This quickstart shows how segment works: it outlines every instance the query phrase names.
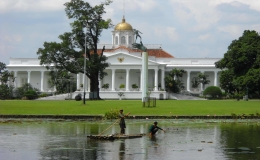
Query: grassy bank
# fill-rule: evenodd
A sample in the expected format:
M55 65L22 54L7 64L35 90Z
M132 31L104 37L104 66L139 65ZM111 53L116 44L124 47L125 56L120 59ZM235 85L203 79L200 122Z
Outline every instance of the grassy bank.
M142 102L139 100L115 100L93 101L86 101L86 105L82 105L82 101L43 101L31 101L17 100L11 101L5 100L7 101L0 101L0 114L3 115L103 115L111 109L124 109L124 113L131 112L131 115L159 115L157 116L183 115L231 115L231 113L238 114L251 114L260 113L260 101L246 101L224 100L218 100L214 101L204 100L193 101L191 100L187 101L169 100L157 101L157 105L154 109L153 107L147 108L142 107Z

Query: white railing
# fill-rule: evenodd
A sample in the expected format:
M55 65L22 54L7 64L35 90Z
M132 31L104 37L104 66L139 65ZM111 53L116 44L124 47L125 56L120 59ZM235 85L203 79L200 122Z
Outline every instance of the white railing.
M97 47L98 49L102 49L104 45L105 47L105 49L113 49L118 47L114 47L118 45L106 44L98 44ZM144 46L148 49L161 49L161 46L163 45L159 44L144 44Z

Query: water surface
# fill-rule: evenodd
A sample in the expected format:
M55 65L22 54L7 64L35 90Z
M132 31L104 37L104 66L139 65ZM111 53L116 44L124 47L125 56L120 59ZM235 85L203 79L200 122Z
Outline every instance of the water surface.
M248 159L255 160L260 159L260 127L258 121L236 121L232 122L208 120L158 120L160 127L164 128L166 132L159 131L156 136L152 138L145 136L141 138L109 141L102 141L87 139L86 135L96 135L102 132L112 125L114 121L89 121L85 122L79 121L62 121L40 120L23 120L19 121L13 120L0 120L0 160L35 160L62 159L85 160L129 160L133 159L142 160L169 160L175 159L178 160L227 160ZM147 133L149 127L155 120L127 120L127 125L126 134ZM118 125L114 125L103 134L105 135L119 133L120 130Z

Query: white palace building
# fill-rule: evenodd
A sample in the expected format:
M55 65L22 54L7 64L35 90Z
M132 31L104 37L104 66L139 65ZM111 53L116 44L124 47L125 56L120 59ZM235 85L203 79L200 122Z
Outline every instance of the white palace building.
M141 99L142 77L142 57L141 53L142 51L132 48L132 44L135 40L135 37L132 26L123 19L121 23L117 24L112 32L112 44L106 45L106 49L104 55L108 57L107 62L111 65L104 70L109 74L103 78L105 79L100 80L100 97L104 99L119 99L118 92L124 92L124 99ZM211 86L219 86L219 74L221 70L216 68L214 63L221 58L176 58L162 49L160 45L144 45L147 47L148 59L148 87L152 90L150 96L159 99L167 99L167 93L165 89L164 77L174 68L186 70L182 78L186 92L200 92L202 89L202 85L198 88L192 88L191 81L193 77L197 77L198 73L203 73L209 76L210 83L204 87ZM14 84L15 87L20 87L26 83L30 83L33 87L37 88L42 92L55 92L55 87L51 88L48 82L49 77L48 75L48 71L44 66L40 65L40 60L35 58L10 58L10 63L7 67L9 71L13 72L16 78ZM79 93L83 92L82 86L83 82L83 74L78 74L73 76L77 79L77 91L73 93L72 98ZM88 94L90 90L88 77L86 80L86 94ZM105 90L101 87L108 82L109 88ZM120 84L124 84L125 86L124 90L119 89ZM139 89L133 89L131 84L136 84Z

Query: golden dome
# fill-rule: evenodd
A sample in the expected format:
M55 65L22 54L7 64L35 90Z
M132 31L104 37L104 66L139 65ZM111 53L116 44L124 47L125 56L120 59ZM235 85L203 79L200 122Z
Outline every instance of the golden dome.
M128 23L124 21L126 20L125 19L123 16L122 22L116 25L115 29L113 30L133 30L132 26Z

